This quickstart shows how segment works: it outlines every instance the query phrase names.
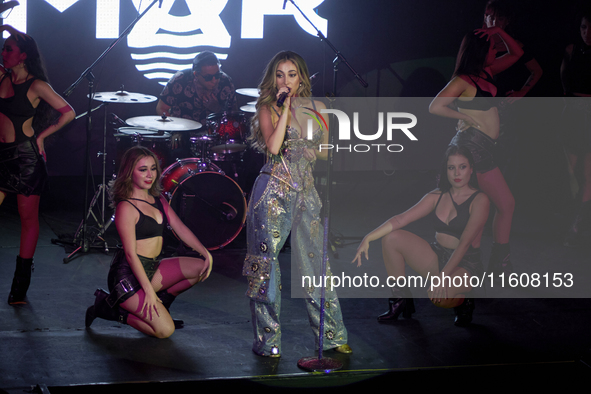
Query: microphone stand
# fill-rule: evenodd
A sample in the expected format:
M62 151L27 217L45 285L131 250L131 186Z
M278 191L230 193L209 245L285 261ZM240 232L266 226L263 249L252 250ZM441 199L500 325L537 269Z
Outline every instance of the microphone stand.
M335 359L323 357L324 324L325 304L325 288L324 284L321 288L320 314L318 346L318 357L305 357L300 359L297 364L300 368L313 372L330 372L342 368L342 363ZM364 88L368 86L367 82L354 69L345 58L324 35L310 20L295 3L293 0L288 0L316 30L319 38L326 43L335 52L336 56L333 61L333 88L332 97L329 98L331 109L336 96L338 68L339 63L345 64L361 84ZM321 278L325 278L327 269L329 241L330 219L330 209L331 169L333 164L332 149L328 150L328 162L326 178L327 178L324 209L324 231L323 248L322 269ZM330 142L334 147L334 133L329 131Z
M93 112L92 105L94 94L94 76L92 72L94 68L133 28L137 23L159 0L153 0L152 2L106 49L81 75L63 94L65 98L69 97L80 83L86 78L88 82L88 106L86 126L85 174L86 180L84 198L84 211L82 221L72 242L66 242L59 240L52 240L52 243L58 243L69 244L79 246L74 251L63 260L64 263L69 263L77 252L88 253L92 243L87 236L87 219L91 212L95 202L94 200L87 213L86 208L88 205L89 194L90 162L90 146L92 122L91 112ZM105 232L108 226L104 226L104 210L103 213L103 223L99 223L100 231L99 236ZM104 191L107 186L103 183L100 190L103 194L103 210L104 208ZM105 134L103 144L106 144ZM106 151L101 154L105 155Z

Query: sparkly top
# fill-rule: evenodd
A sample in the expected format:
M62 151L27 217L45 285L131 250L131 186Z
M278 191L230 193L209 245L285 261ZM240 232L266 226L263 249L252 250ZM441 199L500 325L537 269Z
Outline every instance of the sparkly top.
M313 131L312 139L305 138L301 138L297 129L290 126L286 127L286 137L281 150L278 155L269 154L269 158L267 162L260 171L273 176L286 183L298 192L313 186L313 182L312 171L315 160L309 160L305 158L304 153L306 149L311 149L318 150L322 136L322 130L319 128Z

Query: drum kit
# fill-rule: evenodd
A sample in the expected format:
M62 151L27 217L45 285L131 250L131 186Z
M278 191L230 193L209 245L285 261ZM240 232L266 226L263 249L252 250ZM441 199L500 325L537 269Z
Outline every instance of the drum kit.
M207 118L205 124L189 119L163 116L142 116L129 118L123 121L115 115L120 127L115 127L114 135L116 142L115 169L119 168L123 154L131 147L138 145L146 147L156 154L162 169L161 181L164 194L177 214L209 251L225 247L238 236L245 224L247 207L246 196L239 184L239 177L237 169L247 148L246 138L249 130L249 113L254 112L254 101L241 107L241 112L212 113ZM96 93L93 98L104 103L144 103L156 101L156 97L142 94L120 91ZM237 93L250 97L258 97L257 89L236 89ZM223 169L233 172L233 177L228 176Z

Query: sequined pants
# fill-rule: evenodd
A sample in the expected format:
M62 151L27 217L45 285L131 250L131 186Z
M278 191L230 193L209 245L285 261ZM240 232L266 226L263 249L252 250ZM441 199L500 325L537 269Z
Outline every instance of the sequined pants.
M261 174L255 182L251 196L247 218L247 255L242 273L248 277L249 285L246 295L251 298L251 310L254 335L253 352L262 355L281 354L281 327L280 320L281 298L281 273L277 257L291 230L291 264L297 264L300 275L321 277L323 231L319 216L321 203L317 193L313 186L297 191L282 181L268 174ZM347 333L342 320L340 305L335 290L327 287L325 293L325 304L323 349L330 349L347 343ZM319 335L321 288L305 288L303 290L310 324L318 347ZM330 270L327 266L326 276L330 276Z

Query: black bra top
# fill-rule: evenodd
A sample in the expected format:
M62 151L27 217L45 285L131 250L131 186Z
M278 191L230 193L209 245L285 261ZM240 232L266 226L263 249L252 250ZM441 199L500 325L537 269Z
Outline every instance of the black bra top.
M163 209L162 204L159 198L156 198L154 205L144 200L131 198L127 200L123 200L134 206L141 216L135 226L136 240L139 240L162 236L164 228L166 225L166 216ZM145 214L136 206L129 201L132 200L142 201L158 209L162 214L163 219L162 223L158 223L155 219Z
M469 100L457 98L456 103L459 108L474 110L478 110L485 111L497 106L496 105L493 94L491 92L485 91L474 81L470 75L465 75L470 79L477 90L475 97ZM496 86L492 76L485 72L486 76L482 79Z
M469 209L472 201L480 191L476 191L465 201L461 204L456 204L451 195L451 191L449 194L452 202L458 214L447 224L437 217L436 211L439 203L444 193L441 194L432 213L435 231L438 233L442 233L450 235L460 240L460 238L468 222L470 215Z
M33 107L27 96L27 93L30 87L37 78L32 78L20 84L13 84L9 73L5 73L0 82L0 84L8 77L14 93L12 96L4 98L0 98L0 113L4 114L13 124L15 135L15 142L20 143L30 138L26 136L23 131L23 124L29 119L35 116L36 112L36 108Z

